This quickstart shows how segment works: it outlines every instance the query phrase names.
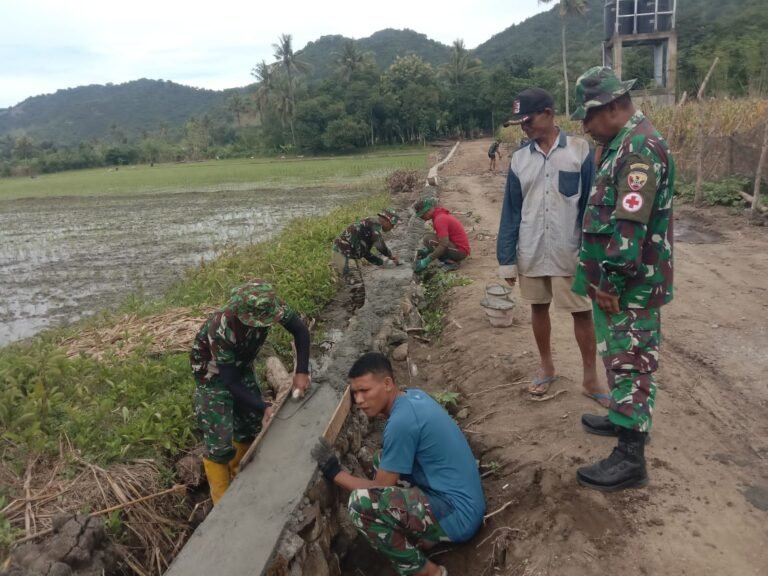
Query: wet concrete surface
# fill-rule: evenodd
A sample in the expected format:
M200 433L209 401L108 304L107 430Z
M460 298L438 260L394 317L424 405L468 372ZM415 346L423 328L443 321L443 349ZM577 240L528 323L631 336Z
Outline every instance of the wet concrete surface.
M17 200L0 203L0 325L0 345L31 336L47 327L74 322L96 311L118 303L129 294L137 293L150 297L160 295L186 268L212 258L224 248L268 239L294 217L323 213L363 194L348 191L338 192L316 189L293 190L247 190L201 193L180 193L123 197L95 197Z

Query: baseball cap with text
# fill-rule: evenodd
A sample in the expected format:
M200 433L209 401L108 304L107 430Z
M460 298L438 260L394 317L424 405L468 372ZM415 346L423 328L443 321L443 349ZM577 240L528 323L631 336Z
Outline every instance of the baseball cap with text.
M504 124L505 127L526 122L531 116L548 108L554 110L554 101L552 95L547 91L543 89L534 87L521 91L514 101L512 110L513 114Z

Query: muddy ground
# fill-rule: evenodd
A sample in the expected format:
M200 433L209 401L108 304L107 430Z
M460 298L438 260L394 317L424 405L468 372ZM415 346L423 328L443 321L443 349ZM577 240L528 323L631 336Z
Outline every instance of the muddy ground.
M186 268L213 257L227 246L261 241L269 238L293 218L325 212L341 203L362 196L361 192L346 190L339 192L322 189L297 189L293 190L247 190L187 193L164 193L155 195L55 198L43 203L38 199L0 202L0 294L0 346L32 335L46 327L77 321L84 316L117 303L129 294L138 293L152 297L161 294Z
M488 172L487 149L490 141L463 142L454 159L441 171L442 203L459 214L469 229L473 253L460 272L473 279L472 285L454 289L448 301L449 318L439 343L410 342L411 360L419 369L411 384L431 391L458 390L469 415L459 421L484 466L495 463L484 480L489 513L512 503L490 519L472 542L438 554L434 559L445 564L452 575L581 576L604 574L638 575L755 576L768 574L768 385L768 229L749 226L743 217L713 210L676 209L675 301L663 310L663 338L652 442L647 450L651 482L647 488L606 495L577 486L575 468L608 455L616 440L588 435L581 430L580 417L583 412L604 413L604 409L581 394L581 365L569 314L553 312L553 346L558 376L550 392L568 391L547 402L533 402L526 392L527 382L536 371L538 357L530 326L530 315L515 288L516 324L508 328L491 328L480 305L486 283L498 281L495 244L508 160L505 156L496 173ZM366 575L391 573L381 566L367 569Z

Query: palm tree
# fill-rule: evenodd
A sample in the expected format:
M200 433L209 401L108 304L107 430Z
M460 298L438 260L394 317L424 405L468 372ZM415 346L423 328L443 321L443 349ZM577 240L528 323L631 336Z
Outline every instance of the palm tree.
M452 87L460 86L468 79L475 75L481 69L481 64L479 60L471 57L469 52L465 47L463 39L457 39L453 42L450 57L448 63L443 66L442 73Z
M265 60L260 61L262 62L257 63L251 71L251 75L254 76L259 84L255 92L256 103L259 113L263 116L269 105L275 88L275 76L273 66L267 64Z
M352 40L347 40L344 44L343 48L341 52L335 52L337 69L344 81L349 81L353 74L362 68L366 60L366 54L359 49L356 42Z
M463 133L470 126L465 126L465 119L471 114L472 104L476 97L472 95L475 91L472 81L481 69L481 64L479 60L472 57L466 48L462 39L458 39L453 42L448 62L440 67L439 74L447 83L449 90L448 109L458 130Z
M291 103L291 112L289 118L292 137L294 148L296 145L295 134L293 124L295 109L295 83L298 75L309 71L309 64L299 58L295 53L292 46L292 36L289 34L281 34L278 44L273 44L274 51L274 56L277 60L277 64L283 71L287 79L287 85L288 97Z
M557 0L559 3L559 10L561 22L561 39L563 68L565 91L565 111L567 116L570 116L569 93L569 83L567 70L566 27L566 17L573 15L583 16L588 11L588 0ZM549 3L554 0L539 0L540 3Z
M227 99L227 109L235 115L237 123L238 128L242 127L241 126L241 115L246 109L245 102L240 93L236 92Z

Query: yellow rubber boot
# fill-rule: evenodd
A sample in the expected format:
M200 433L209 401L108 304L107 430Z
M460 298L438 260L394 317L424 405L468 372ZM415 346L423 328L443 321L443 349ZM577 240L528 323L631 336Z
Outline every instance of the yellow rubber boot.
M216 505L228 488L230 484L231 476L230 469L227 464L221 464L204 458L203 463L209 485L211 497L214 505Z
M228 465L230 470L230 475L232 479L236 476L239 470L239 466L242 459L250 447L252 443L243 443L235 441L232 443L236 450L236 453L233 459L229 461Z

